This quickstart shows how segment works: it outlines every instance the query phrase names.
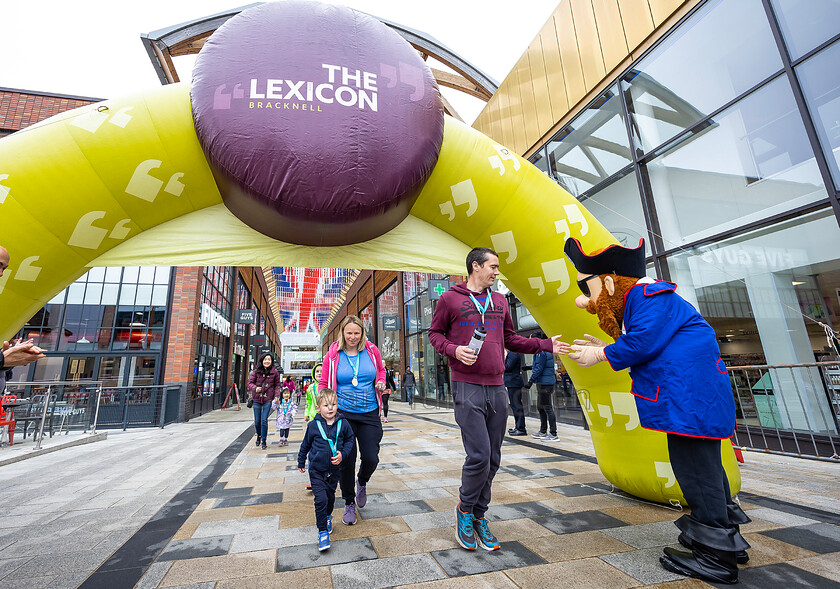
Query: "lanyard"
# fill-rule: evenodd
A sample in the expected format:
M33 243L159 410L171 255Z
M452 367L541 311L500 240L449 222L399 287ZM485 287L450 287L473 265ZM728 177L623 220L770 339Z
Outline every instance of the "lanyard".
M323 439L327 441L332 452L332 456L336 456L338 452L337 451L337 440L340 432L342 420L339 418L336 431L336 441L334 442L329 439L326 434L320 422L316 420L316 424L318 428Z
M491 302L492 293L488 290L486 296L485 302L483 308L479 303L470 291L469 295L481 316L481 322L484 327L484 317L487 310Z
M287 405L287 403L284 398L281 402L282 403L282 407L281 409L283 414L285 415L291 407L291 402L290 400Z
M345 351L344 353L346 358L353 371L352 384L354 387L358 385L358 377L360 360L359 353L355 356L356 361L355 366L351 360L351 356L347 355Z

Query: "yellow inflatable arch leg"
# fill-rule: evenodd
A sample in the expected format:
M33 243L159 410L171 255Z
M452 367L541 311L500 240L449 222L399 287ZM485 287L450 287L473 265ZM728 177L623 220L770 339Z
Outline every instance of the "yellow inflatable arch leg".
M194 132L187 85L176 84L124 99L105 102L59 115L0 141L0 243L10 251L13 266L0 279L0 335L8 340L35 311L93 265L248 265L337 266L461 273L466 250L484 244L498 251L506 283L549 334L562 334L567 341L586 333L598 334L597 319L575 307L575 271L562 254L566 238L577 237L589 251L617 242L581 204L535 167L471 128L447 117L440 158L406 221L387 234L364 244L314 248L282 243L256 233L227 212ZM613 485L633 495L657 502L683 501L669 462L665 434L641 429L627 372L613 372L605 363L584 370L569 362L565 364L576 386L602 473ZM733 495L740 490L740 477L730 442L724 439L721 450Z

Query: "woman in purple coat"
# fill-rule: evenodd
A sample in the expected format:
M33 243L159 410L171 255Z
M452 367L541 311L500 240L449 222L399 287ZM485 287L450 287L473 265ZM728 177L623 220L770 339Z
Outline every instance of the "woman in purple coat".
M249 377L248 388L252 398L255 422L255 428L257 436L256 445L266 449L266 445L268 425L268 420L271 410L271 403L279 394L281 383L281 377L274 363L273 354L266 353L261 356L257 366Z

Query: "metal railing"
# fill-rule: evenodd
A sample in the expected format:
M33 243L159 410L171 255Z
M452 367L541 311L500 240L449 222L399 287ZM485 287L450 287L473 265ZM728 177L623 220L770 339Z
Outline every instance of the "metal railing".
M735 400L737 420L734 441L739 446L775 453L835 461L840 459L840 421L837 416L840 409L840 361L796 364L737 366L728 368Z
M68 433L72 430L90 431L95 434L97 428L161 427L178 420L181 387L177 385L149 385L126 387L104 387L102 381L81 381L36 381L7 383L7 393L17 395L20 404L15 408L14 415L23 436L27 436L30 425L34 426L35 449L39 449L46 432L52 437L56 433Z

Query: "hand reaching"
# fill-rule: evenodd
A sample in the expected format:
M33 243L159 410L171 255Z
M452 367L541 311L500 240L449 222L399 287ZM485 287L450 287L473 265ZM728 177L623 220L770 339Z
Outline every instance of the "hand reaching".
M582 367L588 367L593 366L601 362L606 360L604 348L599 346L588 344L576 344L571 346L572 353L570 353L568 357Z
M607 343L593 336L588 334L584 334L584 340L575 339L573 344L584 346L594 346L603 348L607 346Z
M553 348L553 354L559 354L564 355L570 352L570 345L565 342L560 341L561 334L551 337Z

